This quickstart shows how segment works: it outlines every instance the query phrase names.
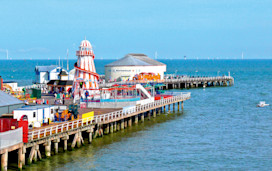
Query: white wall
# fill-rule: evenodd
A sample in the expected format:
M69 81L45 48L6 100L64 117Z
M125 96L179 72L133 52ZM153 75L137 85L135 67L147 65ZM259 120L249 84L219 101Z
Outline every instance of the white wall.
M29 125L34 123L37 122L43 123L43 119L46 124L48 121L48 117L51 121L52 120L54 119L54 115L55 111L54 110L54 106L50 106L52 107L48 107L37 109L32 109L14 110L14 113L13 118L18 120L19 121L21 117L21 116L26 115L28 116L28 119ZM37 113L36 114L35 117L33 117L33 112ZM51 109L53 109L53 113L51 113Z
M121 81L121 77L124 76L128 76L131 81L133 77L134 76L142 72L151 72L157 74L158 72L161 76L161 79L165 78L164 77L164 72L166 72L166 65L161 65L163 66L112 66L106 66L105 69L105 78L108 83L109 79L112 81L116 79L117 81Z
M39 76L40 78L40 82L39 83L41 84L49 82L48 77L48 72L40 72Z

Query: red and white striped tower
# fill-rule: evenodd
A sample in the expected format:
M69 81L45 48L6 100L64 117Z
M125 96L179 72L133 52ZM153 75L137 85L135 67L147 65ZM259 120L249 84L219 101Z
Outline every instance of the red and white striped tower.
M95 56L92 49L91 43L88 40L84 39L86 40L81 41L81 43L77 52L76 50L76 54L78 57L77 63L75 63L75 73L73 85L74 97L78 95L82 95L87 89L90 94L93 94L91 90L97 90L99 89L98 82L99 76L96 72L94 61ZM80 82L82 82L82 88L80 88Z

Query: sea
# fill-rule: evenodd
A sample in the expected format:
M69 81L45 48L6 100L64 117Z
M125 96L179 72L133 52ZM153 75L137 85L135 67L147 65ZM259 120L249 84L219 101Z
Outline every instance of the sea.
M154 170L250 170L272 170L272 107L256 108L260 100L272 105L272 60L159 60L167 65L167 74L202 76L218 76L230 74L235 79L233 87L215 87L175 90L170 91L191 92L191 99L185 102L183 111L167 113L124 130L93 140L92 144L87 144L81 148L55 155L50 158L25 167L26 170L34 171L39 170L43 171L48 170ZM31 85L35 78L35 65L43 65L58 64L58 60L0 60L0 75L6 80L16 81L21 85ZM95 60L96 67L98 74L104 74L104 66L114 60ZM70 60L69 65L71 69L75 60ZM10 169L16 169L16 160L14 166ZM66 67L67 60L62 64Z

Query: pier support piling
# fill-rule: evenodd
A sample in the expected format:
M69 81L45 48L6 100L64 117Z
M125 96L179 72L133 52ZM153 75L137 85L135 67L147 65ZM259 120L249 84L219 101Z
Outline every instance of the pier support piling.
M104 126L105 126L104 130L104 134L109 134L109 124L105 124Z
M137 124L138 124L138 115L135 115L135 118L134 123Z
M67 142L69 138L69 135L67 135L62 138L62 139L64 142L64 151L67 151Z
M156 109L154 109L153 112L153 116L155 119L156 115Z
M21 170L22 170L23 164L23 147L22 147L18 149L18 169Z
M117 130L117 122L114 122L114 127L113 128L114 130L112 131L116 132Z
M178 106L178 111L180 111L180 102L177 102Z
M45 155L46 157L50 157L51 155L51 141L48 141L44 144L45 148Z
M124 128L127 128L128 124L128 123L127 119L124 119Z
M5 152L1 155L1 170L3 171L7 171L8 163L8 151L6 148Z
M130 116L128 119L128 126L131 127L132 125L132 118Z
M54 142L54 150L55 154L58 154L58 144L60 141L60 139L56 139L52 142Z
M113 127L114 123L110 123L110 133L113 133L114 131L114 125Z
M141 116L141 122L144 122L144 113L142 113Z
M124 119L122 119L121 122L121 130L125 129L124 128Z

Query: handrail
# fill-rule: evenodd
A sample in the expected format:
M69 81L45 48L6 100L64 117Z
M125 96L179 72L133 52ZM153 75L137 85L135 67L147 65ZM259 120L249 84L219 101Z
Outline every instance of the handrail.
M138 112L149 110L154 107L174 102L181 100L185 100L190 98L191 97L191 93L189 91L188 93L184 93L179 96L174 96L170 98L163 99L153 102L142 105L139 105L134 108L126 110L127 111L120 110L100 115L95 115L97 116L77 120L69 121L65 122L61 124L51 126L46 128L35 130L30 130L28 134L28 140L31 141L51 135L59 133L69 131L67 130L72 130L83 126L87 126L96 123L101 123L114 119L121 118L128 115Z

